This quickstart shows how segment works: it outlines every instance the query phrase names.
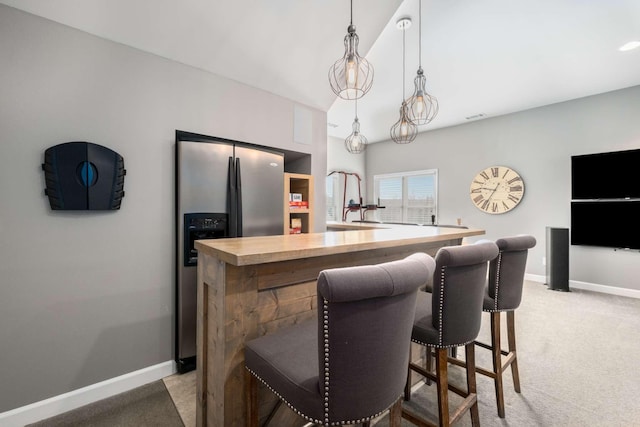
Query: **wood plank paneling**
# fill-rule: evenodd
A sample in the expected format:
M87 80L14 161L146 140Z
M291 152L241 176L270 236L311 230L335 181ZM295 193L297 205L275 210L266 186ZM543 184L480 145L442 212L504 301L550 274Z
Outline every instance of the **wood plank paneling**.
M413 253L424 252L433 256L441 246L459 245L459 240L448 240L444 242L411 245L395 248L386 248L367 251L357 251L346 254L339 254L320 257L316 257L256 265L258 280L258 288L262 290L275 287L313 281L317 278L319 273L324 269L346 267L360 265L368 265L401 259Z

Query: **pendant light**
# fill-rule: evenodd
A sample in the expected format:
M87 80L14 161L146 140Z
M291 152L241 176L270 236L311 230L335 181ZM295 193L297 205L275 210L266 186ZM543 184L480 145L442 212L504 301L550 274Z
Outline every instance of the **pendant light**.
M370 89L372 85L374 72L373 66L364 58L359 55L358 50L358 45L359 39L353 21L353 0L351 0L351 18L348 33L344 39L345 52L343 56L330 67L328 75L331 88L336 95L343 99L351 100L358 99L365 95Z
M354 154L359 154L365 151L368 141L366 137L360 133L360 125L357 114L357 100L355 100L355 118L352 126L353 130L351 134L345 139L345 147L348 152Z
M438 112L438 102L435 97L427 93L426 88L426 79L421 64L421 43L422 39L421 35L422 21L422 0L419 0L419 67L417 71L417 75L414 80L414 90L413 94L407 101L409 112L409 118L417 125L424 125L431 122Z
M410 119L408 115L408 105L404 98L405 88L405 30L410 27L411 23L410 18L402 18L397 23L397 27L403 31L403 56L402 79L402 103L400 109L400 119L391 127L390 131L391 139L398 144L406 144L411 142L416 138L417 132L417 127Z

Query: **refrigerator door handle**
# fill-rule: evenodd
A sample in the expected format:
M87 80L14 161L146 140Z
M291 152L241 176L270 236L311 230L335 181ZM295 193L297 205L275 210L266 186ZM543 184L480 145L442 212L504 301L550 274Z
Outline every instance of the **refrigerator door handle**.
M237 237L237 203L236 180L236 171L233 157L229 157L228 168L227 197L228 210L229 214L228 226L229 228L228 233L229 237Z
M242 217L243 219L242 210L242 193L241 176L240 159L236 157L236 165L235 169L236 179L236 193L237 191L236 200L237 206L236 211L237 233L237 237L242 237L243 233L243 228Z

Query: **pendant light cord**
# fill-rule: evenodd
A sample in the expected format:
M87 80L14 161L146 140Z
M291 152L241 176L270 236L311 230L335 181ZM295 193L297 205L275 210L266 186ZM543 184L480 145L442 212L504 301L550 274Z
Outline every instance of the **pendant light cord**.
M421 43L422 39L421 35L422 21L422 15L421 8L422 10L421 3L422 5L422 0L419 0L419 66L421 69Z
M403 58L402 79L403 83L402 88L402 97L404 103L405 87L405 37L406 29L407 28L403 27Z
M353 0L351 0L350 5L351 3L351 9L350 13L351 15L350 21L350 25L353 25Z
M355 101L355 116L356 120L358 118L357 111L357 98Z

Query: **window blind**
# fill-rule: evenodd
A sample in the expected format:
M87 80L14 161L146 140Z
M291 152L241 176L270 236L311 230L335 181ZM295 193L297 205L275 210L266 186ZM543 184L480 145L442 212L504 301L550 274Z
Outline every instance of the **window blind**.
M432 223L432 215L437 215L437 170L425 170L398 174L378 175L374 176L374 190L380 201L380 205L385 206L385 209L376 210L376 219L386 222L396 222L426 224Z

